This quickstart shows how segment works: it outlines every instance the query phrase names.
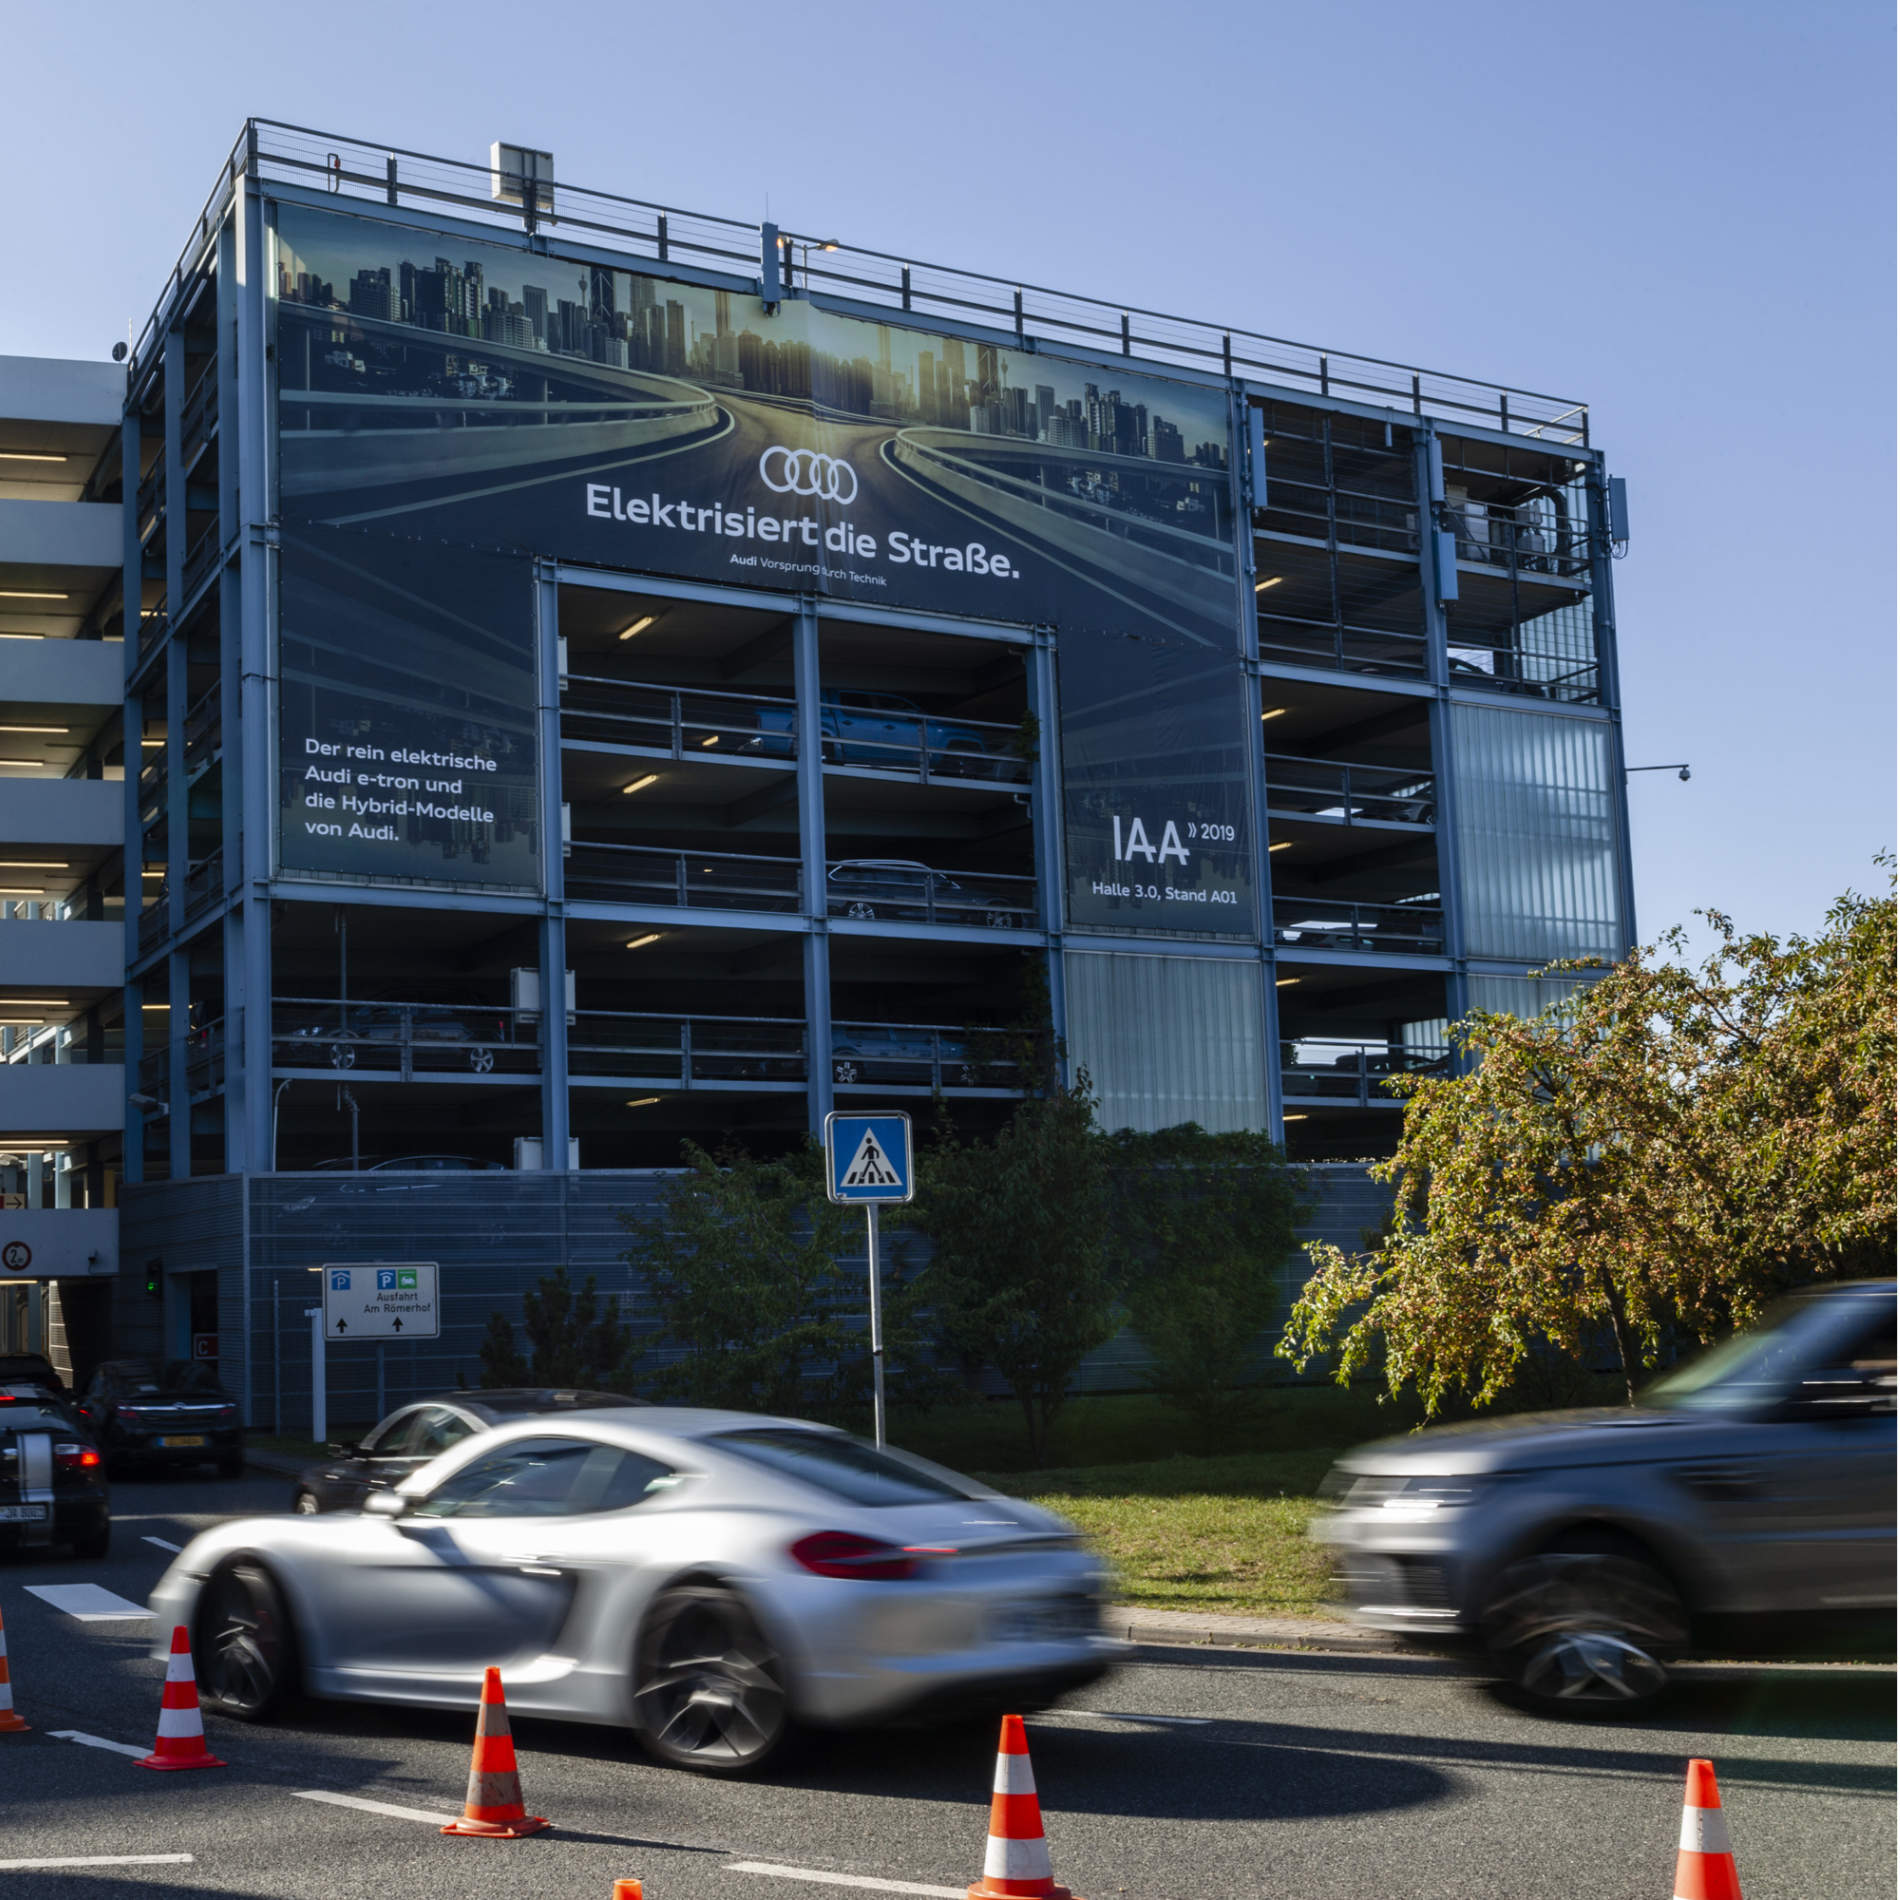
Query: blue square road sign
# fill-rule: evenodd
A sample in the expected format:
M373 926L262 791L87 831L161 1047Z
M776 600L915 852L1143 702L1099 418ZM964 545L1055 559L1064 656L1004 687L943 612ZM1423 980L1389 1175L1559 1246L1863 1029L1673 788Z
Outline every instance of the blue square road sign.
M846 1113L834 1111L826 1118L825 1135L828 1195L833 1202L852 1204L896 1204L910 1201L914 1187L909 1116L903 1113Z

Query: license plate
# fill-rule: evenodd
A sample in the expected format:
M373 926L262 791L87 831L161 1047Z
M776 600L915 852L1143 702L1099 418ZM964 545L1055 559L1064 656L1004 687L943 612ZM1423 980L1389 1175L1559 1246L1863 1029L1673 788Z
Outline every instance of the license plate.
M0 1506L0 1522L42 1522L46 1520L48 1507L45 1503L17 1504Z
M157 1441L159 1446L165 1448L199 1448L205 1446L206 1440L203 1435L171 1435L160 1437Z
M1086 1605L1066 1599L1041 1599L1006 1605L994 1614L992 1626L996 1639L1005 1642L1040 1642L1068 1640L1087 1633L1091 1620Z

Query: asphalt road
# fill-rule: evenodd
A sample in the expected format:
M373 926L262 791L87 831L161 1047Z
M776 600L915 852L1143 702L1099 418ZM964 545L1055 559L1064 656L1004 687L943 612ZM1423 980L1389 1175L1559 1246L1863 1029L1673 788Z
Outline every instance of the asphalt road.
M1415 1896L1420 1900L1647 1900L1670 1893L1685 1763L1695 1753L1715 1759L1748 1900L1891 1898L1895 1852L1895 1693L1891 1670L1698 1671L1661 1713L1634 1725L1553 1723L1515 1711L1456 1663L1420 1656L1325 1656L1150 1648L1064 1709L1032 1720L1029 1737L1058 1878L1086 1900ZM473 1727L460 1717L311 1704L271 1727L208 1724L225 1769L160 1776L120 1754L51 1736L64 1729L143 1748L154 1734L161 1676L147 1623L81 1622L28 1594L27 1585L90 1581L141 1602L169 1556L147 1537L179 1543L215 1515L284 1506L287 1481L177 1479L117 1486L114 1556L96 1565L48 1557L0 1560L0 1585L17 1705L34 1732L0 1739L0 1873L10 1900L92 1895L492 1896L606 1900L615 1877L640 1876L650 1900L812 1900L887 1892L958 1894L981 1870L994 1736L989 1727L831 1738L751 1783L717 1783L648 1765L620 1733L555 1723L516 1723L526 1800L556 1831L518 1843L443 1838L425 1821L300 1796L336 1794L449 1819L460 1809ZM38 1870L16 1868L33 1857L186 1854L190 1861ZM735 1866L804 1870L817 1880Z

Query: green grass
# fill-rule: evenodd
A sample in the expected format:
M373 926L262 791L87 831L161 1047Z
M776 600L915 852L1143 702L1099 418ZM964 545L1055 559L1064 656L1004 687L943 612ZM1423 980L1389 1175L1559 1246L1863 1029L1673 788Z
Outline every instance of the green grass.
M1323 1615L1337 1606L1327 1551L1307 1537L1307 1526L1317 1510L1316 1489L1336 1454L1325 1447L1293 1451L1240 1453L1214 1457L1183 1457L1114 1466L1090 1466L986 1477L998 1489L1052 1509L1079 1525L1109 1557L1118 1573L1115 1600L1157 1609L1273 1615Z

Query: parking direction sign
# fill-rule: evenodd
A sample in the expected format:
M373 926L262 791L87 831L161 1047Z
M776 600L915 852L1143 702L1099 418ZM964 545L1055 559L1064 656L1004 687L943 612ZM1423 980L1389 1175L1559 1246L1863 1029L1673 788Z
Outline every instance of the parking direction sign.
M828 1194L832 1202L870 1205L904 1203L912 1199L913 1181L909 1115L900 1112L848 1113L835 1111L827 1116L825 1130Z
M332 1343L364 1339L438 1338L437 1263L431 1262L327 1263L323 1268L323 1336Z

